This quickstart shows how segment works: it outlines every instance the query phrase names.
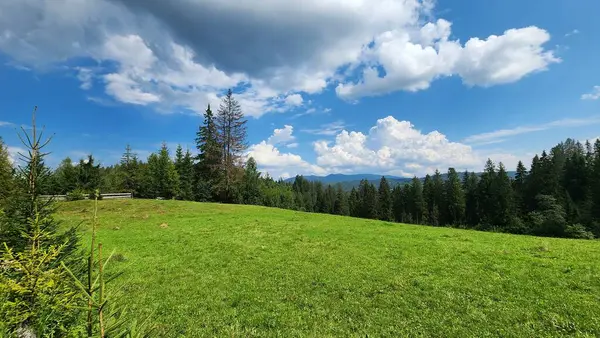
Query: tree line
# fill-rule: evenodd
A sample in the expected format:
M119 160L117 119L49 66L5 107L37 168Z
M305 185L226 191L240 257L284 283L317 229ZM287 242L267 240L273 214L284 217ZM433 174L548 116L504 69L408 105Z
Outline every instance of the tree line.
M326 185L297 176L292 183L274 179L259 172L254 158L244 159L246 145L246 121L240 106L230 90L222 101L215 115L208 105L195 139L198 156L178 146L173 160L166 144L143 161L127 146L119 164L101 167L91 155L75 164L68 158L64 159L43 184L43 191L48 194L69 194L74 199L98 189L104 192L132 192L136 198L160 198L198 201L261 205L310 212L325 213L397 222L439 226L448 226L515 233L558 237L591 238L600 236L600 141L582 143L569 139L534 157L529 168L519 161L514 178L510 177L503 163L495 164L489 159L481 173L468 172L460 173L449 167L446 177L438 171L421 179L415 177L409 183L392 186L383 176L378 187L364 179L357 188L346 191L339 185ZM4 163L5 170L0 171L1 184L9 184L10 166Z

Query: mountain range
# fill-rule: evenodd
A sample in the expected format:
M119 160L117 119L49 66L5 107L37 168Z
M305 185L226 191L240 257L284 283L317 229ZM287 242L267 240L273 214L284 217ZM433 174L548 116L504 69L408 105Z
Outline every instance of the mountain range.
M391 187L398 185L402 185L410 182L412 178L394 176L388 175L366 174L354 174L350 175L342 174L330 174L326 176L307 175L303 177L307 180L312 181L319 181L326 185L333 185L340 184L344 190L350 190L354 187L358 187L361 180L365 179L376 186L378 186L382 176L385 176ZM295 177L290 177L284 181L293 183L295 181ZM515 172L510 170L508 173L509 177L514 178ZM442 174L442 179L446 180L448 174ZM423 181L425 177L420 177L421 181ZM462 180L462 173L460 173ZM479 175L482 173L476 173Z

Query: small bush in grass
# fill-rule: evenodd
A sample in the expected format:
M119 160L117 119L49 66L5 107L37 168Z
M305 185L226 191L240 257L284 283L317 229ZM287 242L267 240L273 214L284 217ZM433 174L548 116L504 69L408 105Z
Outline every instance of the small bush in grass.
M66 196L66 200L69 201L73 201L84 200L86 195L83 190L79 189L76 189L72 191L67 193Z
M579 224L575 224L571 225L567 225L565 231L565 235L570 238L581 239L593 239L594 237L593 233L589 232L583 225Z

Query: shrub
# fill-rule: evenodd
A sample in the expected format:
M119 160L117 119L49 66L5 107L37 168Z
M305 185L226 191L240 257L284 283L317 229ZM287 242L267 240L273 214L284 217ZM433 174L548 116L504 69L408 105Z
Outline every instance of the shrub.
M575 224L571 225L568 225L565 230L565 235L570 238L583 239L593 239L594 237L593 233L589 232L583 225L579 224Z
M79 189L76 189L72 191L67 193L66 196L66 200L69 201L73 201L84 200L86 195L83 190Z

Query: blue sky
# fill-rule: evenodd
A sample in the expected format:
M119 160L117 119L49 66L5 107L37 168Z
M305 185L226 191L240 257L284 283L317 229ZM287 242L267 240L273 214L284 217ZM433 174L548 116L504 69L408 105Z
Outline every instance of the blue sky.
M600 3L594 0L527 2L512 0L475 1L359 0L262 1L198 0L169 4L156 0L31 0L0 3L0 133L13 154L20 148L14 127L29 123L32 106L39 105L39 120L55 137L49 162L54 165L67 155L76 160L89 152L106 164L116 163L128 142L144 158L164 141L173 149L178 144L191 147L204 109L209 102L216 111L221 94L232 87L248 118L248 155L256 158L260 168L278 177L299 174L370 173L412 176L449 168L480 170L488 157L513 169L519 159L529 162L532 156L568 137L584 140L600 137L600 66L600 45L597 41L600 23L593 15L600 12Z

